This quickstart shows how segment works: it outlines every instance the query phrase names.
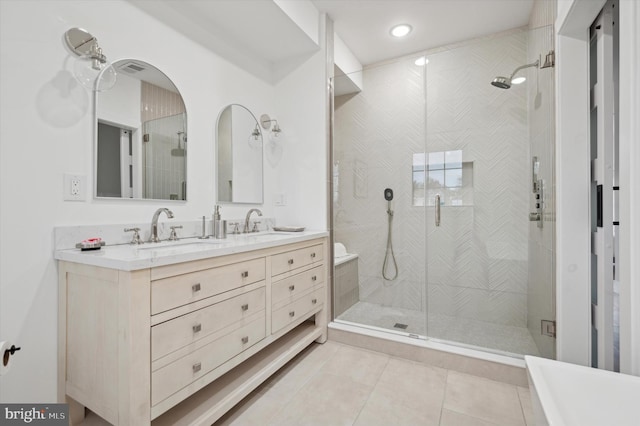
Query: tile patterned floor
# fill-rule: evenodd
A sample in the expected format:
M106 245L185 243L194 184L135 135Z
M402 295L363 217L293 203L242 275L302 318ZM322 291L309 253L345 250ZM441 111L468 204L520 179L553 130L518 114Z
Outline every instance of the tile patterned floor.
M426 335L432 338L440 339L512 354L539 356L539 352L529 331L526 327L518 327L498 324L439 314L429 314L429 322L425 331L424 311L381 306L377 304L359 301L338 317L338 319L360 324L364 324L392 330L421 335ZM408 328L404 329L393 328L396 323L406 324Z
M330 426L337 425L376 426L417 425L468 426L513 425L533 425L529 389L392 357L382 354L329 341L322 345L314 343L217 422L215 426L288 425Z

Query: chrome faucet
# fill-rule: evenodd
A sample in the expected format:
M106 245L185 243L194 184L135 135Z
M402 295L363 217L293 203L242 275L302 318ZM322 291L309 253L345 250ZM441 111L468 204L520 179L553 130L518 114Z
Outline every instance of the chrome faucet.
M251 214L254 212L256 212L258 216L262 216L262 213L259 209L255 208L254 208L249 210L246 216L245 221L244 229L243 233L247 233L251 232L249 228L249 223Z
M160 242L158 235L158 219L161 213L165 212L168 218L174 218L172 211L166 208L160 208L154 213L151 224L151 229L150 242Z

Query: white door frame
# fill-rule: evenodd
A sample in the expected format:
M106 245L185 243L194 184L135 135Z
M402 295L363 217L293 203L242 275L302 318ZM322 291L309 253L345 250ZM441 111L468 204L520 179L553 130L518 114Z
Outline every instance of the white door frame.
M620 29L619 122L620 158L620 279L620 372L640 376L640 261L640 224L638 220L640 213L640 128L638 121L640 114L640 29L640 4L635 0L621 0L619 13Z
M557 347L557 360L590 366L590 246L589 187L590 178L589 155L589 88L588 83L589 27L605 4L606 0L558 0L558 18L556 22L557 84L556 115L556 148L557 220L556 237ZM640 111L640 85L637 80L640 70L639 48L640 5L634 0L620 0L620 106L619 110L620 146L620 303L621 372L640 375L640 266L637 261L640 257L640 224L636 221L640 214L640 171L636 165L640 163L640 127L637 122Z

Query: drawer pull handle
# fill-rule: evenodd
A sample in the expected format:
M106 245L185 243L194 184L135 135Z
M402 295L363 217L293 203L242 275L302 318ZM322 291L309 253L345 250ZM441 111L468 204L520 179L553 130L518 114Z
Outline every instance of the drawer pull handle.
M247 271L245 271L241 273L242 278L247 278L249 276L249 272Z
M315 253L311 253L310 257L311 255L311 258L315 258L316 257L316 253L314 252Z
M317 275L316 277L315 275L311 277L311 281L316 281L317 279Z
M192 329L194 334L200 332L202 328L201 324L197 324L192 327Z
M289 265L291 265L295 262L294 261L293 259L289 259L288 262Z
M295 311L290 311L289 314L290 317L294 317L295 315Z
M290 291L296 290L295 289L295 285L291 285L288 287Z
M195 293L200 291L201 289L201 284L199 283L192 285L192 291Z
M201 369L201 363L199 362L192 366L192 369L194 374L200 371Z
M311 301L314 306L317 302L317 299L315 298L313 299L311 300L313 301Z
M243 337L242 336L242 340L241 338L243 344L244 344L248 343L249 339L249 337L247 336Z
M243 304L241 307L242 311L247 311L249 309L249 305L247 304Z

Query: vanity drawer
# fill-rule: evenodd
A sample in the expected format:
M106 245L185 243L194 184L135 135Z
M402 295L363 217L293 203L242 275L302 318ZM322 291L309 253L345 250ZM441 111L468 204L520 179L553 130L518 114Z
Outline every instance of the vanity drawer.
M322 244L316 245L275 255L271 257L272 267L272 276L274 276L297 269L298 268L318 262L323 261L323 248Z
M204 270L152 281L151 286L151 315L162 312L246 285L260 281L265 279L265 258L260 258L247 261Z
M272 306L275 306L281 302L295 300L301 294L306 292L315 286L324 283L325 279L324 267L322 265L290 277L272 284Z
M151 405L154 406L179 390L183 388L258 342L265 337L265 318L264 315L242 327L156 371L152 372L151 381Z
M272 333L276 333L281 329L291 323L301 318L304 318L310 312L323 304L326 290L324 286L321 286L314 291L281 308L274 311L272 315Z
M152 360L156 360L180 348L203 338L247 317L265 309L265 288L263 287L252 291L162 323L151 328L151 346Z

